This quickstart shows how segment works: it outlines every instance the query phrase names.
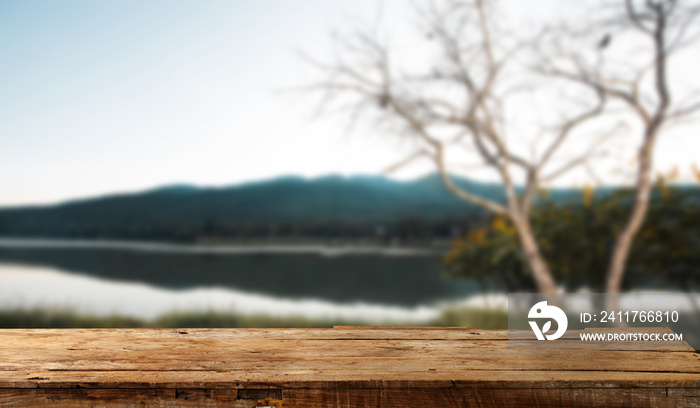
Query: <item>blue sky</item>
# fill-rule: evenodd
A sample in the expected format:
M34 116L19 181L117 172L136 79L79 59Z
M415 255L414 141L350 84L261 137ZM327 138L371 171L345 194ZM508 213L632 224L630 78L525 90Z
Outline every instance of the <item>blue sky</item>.
M135 191L171 183L222 185L292 174L311 177L331 173L377 173L406 155L411 146L393 139L381 140L384 135L362 134L346 135L339 120L312 120L313 103L283 91L310 81L309 69L297 55L297 50L327 50L328 33L354 16L373 17L381 2L386 21L405 20L405 0L291 0L208 0L204 1L160 0L62 0L2 0L0 10L0 205L47 203L114 192ZM419 166L397 175L406 179L426 172L428 168Z
M59 201L68 198L118 191L131 191L174 182L219 185L289 174L313 176L329 173L370 173L380 171L397 146L375 146L369 154L364 141L347 137L336 124L312 120L313 107L285 91L302 83L306 70L296 51L322 47L332 26L349 15L376 11L376 2L369 0L354 2L319 0L284 2L269 0L243 1L41 1L0 1L0 180L0 204Z

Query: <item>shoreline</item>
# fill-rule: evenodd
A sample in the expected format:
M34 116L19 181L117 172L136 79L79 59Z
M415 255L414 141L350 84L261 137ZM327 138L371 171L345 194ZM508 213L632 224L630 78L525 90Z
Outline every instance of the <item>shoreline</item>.
M273 242L261 243L257 242L239 243L201 242L188 244L182 243L145 241L82 239L25 238L2 237L0 241L0 248L41 249L104 249L125 250L149 252L161 252L231 254L313 254L324 256L371 255L396 256L442 256L448 248L441 246L406 246L378 245L364 242L310 243L283 243Z

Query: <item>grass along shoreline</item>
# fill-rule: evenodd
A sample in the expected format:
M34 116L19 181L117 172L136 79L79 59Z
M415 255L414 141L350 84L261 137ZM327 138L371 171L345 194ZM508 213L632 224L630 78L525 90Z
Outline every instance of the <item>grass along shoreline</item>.
M78 312L70 309L16 308L0 311L0 328L150 328L316 328L331 327L335 325L358 325L415 326L416 322L386 321L369 323L361 319L312 318L301 316L275 316L263 314L246 315L234 312L210 311L173 311L149 320L116 315L102 317ZM492 329L506 329L508 319L506 310L456 307L448 307L443 309L437 318L426 321L423 325L430 326L469 327Z

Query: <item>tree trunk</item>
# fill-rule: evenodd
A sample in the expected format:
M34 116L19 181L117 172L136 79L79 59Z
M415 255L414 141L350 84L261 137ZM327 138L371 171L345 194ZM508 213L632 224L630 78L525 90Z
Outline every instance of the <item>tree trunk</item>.
M643 142L638 155L639 161L636 184L637 190L631 214L626 225L618 235L608 271L606 287L607 293L620 293L627 260L634 239L645 220L652 189L652 166L654 145L660 128L666 119L665 115L670 103L670 98L666 75L667 52L665 43L666 25L668 21L670 11L661 3L648 2L648 8L652 9L655 14L656 24L653 31L653 43L655 51L654 71L656 93L658 97L658 105L655 112L651 118L645 119L645 130ZM642 107L637 100L637 106Z
M652 168L652 159L651 155L653 142L654 138L652 136L642 148L639 155L640 159L636 193L632 211L627 223L623 229L618 235L609 267L606 288L606 293L620 293L627 260L634 239L641 227L645 219L651 194L652 186L651 174Z
M514 223L520 240L521 246L525 254L527 262L532 272L534 280L540 293L557 293L557 286L549 268L542 255L538 244L532 231L529 219L525 216L514 216L512 219Z

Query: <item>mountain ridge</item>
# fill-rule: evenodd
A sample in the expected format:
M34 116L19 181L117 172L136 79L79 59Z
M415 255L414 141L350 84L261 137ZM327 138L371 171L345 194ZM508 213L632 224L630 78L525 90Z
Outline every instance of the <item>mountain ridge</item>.
M347 176L331 175L308 179L290 176L221 187L202 187L189 184L171 184L134 193L117 194L67 201L53 205L0 208L0 236L10 237L144 238L190 240L200 236L266 236L278 234L279 228L286 229L287 236L310 234L314 236L332 236L339 235L374 236L371 231L388 223L409 223L414 230L428 229L422 223L453 219L482 219L486 212L481 207L462 201L447 190L438 174L431 174L412 181L399 181L380 176ZM503 186L452 176L456 185L479 196L498 202L504 202ZM552 189L548 195L554 203L581 198L577 189ZM452 228L441 225L442 230Z

